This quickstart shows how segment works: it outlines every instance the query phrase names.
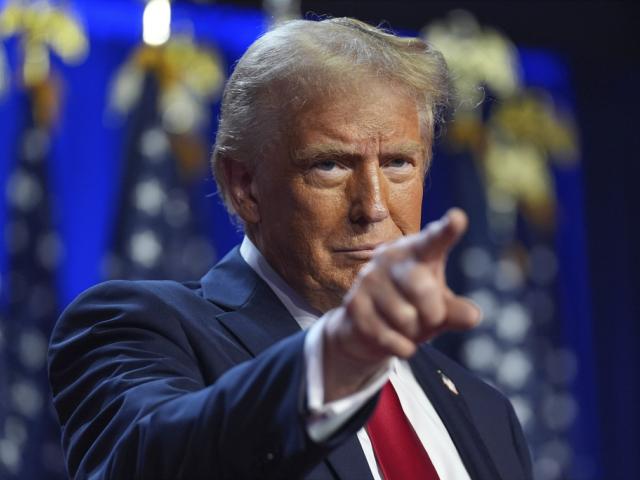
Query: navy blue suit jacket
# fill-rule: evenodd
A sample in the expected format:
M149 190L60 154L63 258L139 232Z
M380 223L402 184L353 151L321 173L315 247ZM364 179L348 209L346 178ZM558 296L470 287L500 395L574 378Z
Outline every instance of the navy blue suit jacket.
M265 478L364 479L372 478L355 434L374 409L376 398L365 405L346 426L325 443L314 443L305 432L304 334L270 289L241 258L236 248L199 282L184 284L166 281L111 281L90 289L65 310L52 333L49 370L55 405L62 428L62 441L69 473L73 478L154 479L260 479ZM531 478L529 452L511 406L502 395L429 346L424 346L410 361L415 376L443 420L473 480L514 480ZM438 369L452 379L461 394L455 395L442 384Z

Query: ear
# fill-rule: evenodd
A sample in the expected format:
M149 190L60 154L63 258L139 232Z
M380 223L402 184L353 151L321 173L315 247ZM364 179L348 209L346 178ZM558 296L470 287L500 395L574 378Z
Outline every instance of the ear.
M226 178L228 189L229 199L235 211L246 224L254 224L259 222L260 218L258 204L255 194L255 170L244 163L240 162L229 157L221 158L224 174Z

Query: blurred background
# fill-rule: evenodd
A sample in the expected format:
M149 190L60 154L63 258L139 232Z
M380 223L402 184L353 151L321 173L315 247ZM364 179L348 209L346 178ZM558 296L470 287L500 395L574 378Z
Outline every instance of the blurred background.
M451 257L448 275L453 286L480 304L486 317L481 327L465 335L446 335L438 340L439 346L511 398L531 446L536 479L635 479L640 469L638 442L640 391L638 342L640 338L640 264L638 123L640 77L638 16L629 2L492 2L239 0L235 1L122 0L14 1L0 1L0 356L0 479L65 479L57 426L46 379L46 352L49 334L59 312L82 290L107 278L198 278L242 238L229 222L206 164L215 135L220 90L236 59L272 22L301 17L350 16L389 28L402 35L420 35L443 52L453 72L460 98L455 117L439 135L434 165L426 181L424 221L436 218L452 205L462 206L471 216L470 231Z

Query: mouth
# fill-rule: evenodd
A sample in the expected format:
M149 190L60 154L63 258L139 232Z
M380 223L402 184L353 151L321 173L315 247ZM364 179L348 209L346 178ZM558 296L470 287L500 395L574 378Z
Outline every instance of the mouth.
M373 257L375 249L384 242L379 243L371 244L365 244L354 247L336 248L334 251L339 254L356 260L369 260Z

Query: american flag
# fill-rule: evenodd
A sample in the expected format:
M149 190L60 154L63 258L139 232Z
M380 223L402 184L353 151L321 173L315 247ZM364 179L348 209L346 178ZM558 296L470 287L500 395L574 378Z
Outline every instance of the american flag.
M533 221L513 198L496 198L479 170L477 161L468 153L449 153L450 177L448 184L456 203L469 213L470 227L461 244L452 256L448 272L455 290L466 295L480 306L484 315L482 323L464 336L443 339L441 346L459 358L467 366L508 396L515 409L531 448L534 465L534 478L541 480L556 480L574 477L577 454L570 443L572 430L581 417L580 407L573 393L573 385L579 372L576 354L564 340L562 310L560 305L559 260L556 251L556 234L553 226L544 227Z
M200 278L213 263L215 255L211 240L204 233L194 198L196 189L192 188L188 177L182 174L173 148L175 136L167 131L158 107L160 91L157 77L149 72L145 78L139 101L129 114L125 146L119 212L114 227L114 240L113 245L105 260L105 273L109 278L190 280Z
M584 452L573 437L578 425L588 418L572 392L582 375L577 355L567 337L566 326L570 323L562 304L568 300L561 277L566 259L556 254L563 237L558 232L581 226L573 224L581 215L563 205L561 190L555 186L560 171L579 171L578 150L574 126L566 100L557 104L563 95L557 84L530 84L532 68L527 67L527 55L496 29L479 23L471 13L457 10L426 27L423 33L428 41L440 48L453 72L460 100L454 121L450 123L445 139L446 173L435 173L432 184L449 202L460 206L470 214L470 228L450 261L448 273L455 290L468 296L482 308L485 320L467 335L440 339L441 346L508 396L522 425L532 452L534 476L537 480L591 478ZM532 58L548 69L560 71L558 65L537 55Z
M46 367L48 338L58 313L56 282L56 269L62 257L62 245L53 221L54 208L47 181L47 173L51 134L47 127L36 123L34 119L32 99L25 93L24 117L13 168L5 189L8 207L4 239L8 260L7 273L1 283L3 302L0 323L0 478L41 479L66 478L60 445L59 426L50 402Z

